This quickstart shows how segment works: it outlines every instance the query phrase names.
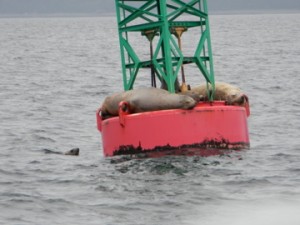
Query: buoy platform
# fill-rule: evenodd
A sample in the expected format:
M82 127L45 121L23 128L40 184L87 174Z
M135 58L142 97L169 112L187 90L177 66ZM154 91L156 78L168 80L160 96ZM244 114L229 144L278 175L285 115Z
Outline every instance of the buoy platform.
M101 108L96 112L98 130L102 133L102 137L103 151L105 156L109 156L144 153L154 154L181 154L185 155L198 154L204 156L218 154L222 151L231 150L236 150L249 148L250 144L248 131L247 118L249 115L249 107L231 106L226 105L224 101L216 101L212 102L200 102L194 109L188 110L174 109L176 110L164 110L132 114L128 114L122 105L127 103L120 102L119 116L103 120L101 116Z

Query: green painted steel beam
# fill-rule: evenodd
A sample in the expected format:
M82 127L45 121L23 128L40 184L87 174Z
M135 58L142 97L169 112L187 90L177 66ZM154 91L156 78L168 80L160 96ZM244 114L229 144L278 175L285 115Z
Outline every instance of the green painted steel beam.
M125 10L131 13L135 12L136 10L136 8L134 7L129 6L124 4L120 4L120 7ZM146 17L147 16L140 15L141 18L149 22L154 22L154 21ZM152 15L151 13L150 15ZM145 12L146 14L146 11Z
M184 27L189 28L202 26L206 24L206 22L204 21L170 21L169 24L170 27Z
M145 13L150 13L147 11L147 7L151 6L151 4L152 4L157 0L150 0L148 1L143 5L135 11L131 13L128 17L124 18L123 20L119 22L119 26L121 27L139 17ZM118 7L122 8L123 4L120 4L119 2ZM153 8L151 7L150 9L152 10ZM155 15L154 13L153 15Z
M137 25L128 26L120 28L120 31L123 32L139 32L147 30L151 30L157 28L159 28L162 24L162 22L154 22L150 23L145 23ZM175 27L183 27L190 28L204 25L207 23L204 21L178 21L174 22L169 22L169 26L170 28Z
M120 28L120 31L123 32L141 32L147 30L152 30L158 28L162 25L162 22L155 22L151 23L148 23L136 25L124 27L125 28Z
M182 62L183 64L187 64L196 63L198 59L195 57L184 57ZM150 68L153 63L151 60L146 60L148 61L143 61L139 62L140 66L140 68ZM172 65L175 66L176 66L180 58L178 57L172 57ZM134 63L129 63L131 64L126 64L126 69L134 68L136 64ZM209 61L209 57L200 57L200 61ZM159 58L161 59L157 59L157 63L161 64L164 60L163 58Z
M210 32L207 4L207 0L115 0L116 8L122 67L124 89L127 90L134 88L134 83L138 76L141 68L149 68L156 77L167 85L167 89L171 92L175 92L175 83L182 66L188 64L195 64L207 82L213 87L213 91L209 98L213 101L214 86L214 75L212 51L211 47ZM192 56L184 55L179 45L179 38L177 43L173 32L171 32L174 28L195 29L199 29L199 39ZM134 48L132 43L129 38L136 33L139 35L151 31L157 33L150 39L151 59L142 61ZM150 47L143 46L146 50Z
M179 0L173 0L173 2L178 4L180 6L176 7L173 7L169 5L167 5L171 8L176 9L175 11L169 14L169 17L173 16L170 19L171 21L182 15L183 13L187 13L193 15L206 18L207 16L207 14L202 12L201 11L194 8L193 6L198 3L199 3L199 0L194 0L187 4Z

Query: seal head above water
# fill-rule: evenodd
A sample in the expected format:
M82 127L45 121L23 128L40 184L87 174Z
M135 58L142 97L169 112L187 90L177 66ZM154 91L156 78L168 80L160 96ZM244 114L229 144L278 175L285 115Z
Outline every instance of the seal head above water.
M65 152L64 153L48 149L43 149L42 151L46 154L52 154L67 155L78 156L79 154L80 149L78 148L74 148L70 150Z
M79 154L80 149L78 148L74 148L64 153L64 155L67 155L78 156Z

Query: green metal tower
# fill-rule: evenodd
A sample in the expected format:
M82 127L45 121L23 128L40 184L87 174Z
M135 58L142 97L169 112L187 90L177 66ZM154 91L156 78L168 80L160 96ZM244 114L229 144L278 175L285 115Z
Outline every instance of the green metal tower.
M211 84L213 90L210 94L210 100L213 100L214 88L214 75L209 23L207 4L206 0L115 0L120 44L123 78L124 89L128 90L132 89L135 81L141 69L148 68L151 79L152 86L156 86L156 79L165 84L169 92L174 93L179 74L181 73L181 80L185 84L185 72L184 67L188 64L195 64L206 80L207 84ZM191 55L185 55L182 47L181 38L183 33L197 29L192 33L196 35L192 39L196 39L196 45ZM139 37L144 35L150 43L150 50L148 46L141 46L137 49L133 46L137 44L137 38L131 38L138 33ZM139 55L139 49L147 49L149 54L146 60Z

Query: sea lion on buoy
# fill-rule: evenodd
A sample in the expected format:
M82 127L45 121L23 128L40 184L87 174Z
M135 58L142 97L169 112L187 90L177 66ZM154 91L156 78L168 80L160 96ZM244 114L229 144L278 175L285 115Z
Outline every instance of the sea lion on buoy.
M101 115L103 119L108 118L112 116L118 116L119 108L119 103L123 101L128 103L129 109L127 110L131 113L147 112L151 111L171 109L192 109L197 103L194 99L189 96L170 93L164 89L152 88L143 88L126 91L114 94L110 96L106 97L101 107Z
M249 103L248 102L248 98L241 90L241 89L233 85L227 83L221 82L216 82L215 85L215 91L214 100L221 101L225 101L227 105L231 105L244 106ZM191 87L191 92L196 94L200 96L205 101L209 100L208 99L207 86L206 84L203 84L196 87L192 88ZM209 83L209 88L211 91L211 86Z

